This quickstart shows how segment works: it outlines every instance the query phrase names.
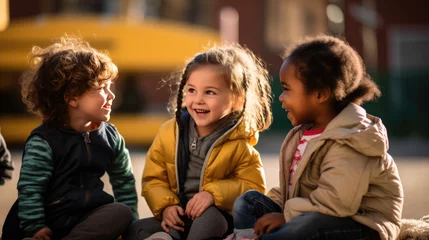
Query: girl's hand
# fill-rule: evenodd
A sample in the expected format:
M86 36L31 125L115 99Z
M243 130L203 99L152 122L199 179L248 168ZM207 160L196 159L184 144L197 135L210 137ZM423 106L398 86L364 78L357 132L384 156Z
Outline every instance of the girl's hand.
M282 226L285 222L284 215L281 213L269 213L262 216L262 217L258 219L253 230L253 233L260 236L261 235L266 233L270 233L276 230Z
M169 227L178 231L184 231L184 228L180 226L184 226L184 222L180 219L180 216L182 216L185 214L183 209L179 206L178 205L174 205L168 207L163 210L162 218L163 218L161 225L164 230L164 231L168 233L169 231L168 227Z
M53 236L52 232L49 227L45 227L41 229L35 234L34 234L33 238L39 240L51 240Z
M214 204L214 199L211 193L204 191L203 191L194 195L194 197L187 203L186 208L186 212L187 216L193 220L198 217L209 207Z

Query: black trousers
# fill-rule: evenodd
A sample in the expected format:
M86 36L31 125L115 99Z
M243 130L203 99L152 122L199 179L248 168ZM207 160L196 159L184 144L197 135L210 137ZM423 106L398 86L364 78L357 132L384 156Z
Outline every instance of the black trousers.
M114 202L114 203L106 204L90 212L84 217L76 225L72 227L71 231L64 233L53 231L54 236L53 240L60 239L104 239L116 239L126 231L132 220L132 213L129 207L123 204ZM18 240L26 237L19 227L20 221L18 217L18 199L11 208L5 220L2 232L2 240Z

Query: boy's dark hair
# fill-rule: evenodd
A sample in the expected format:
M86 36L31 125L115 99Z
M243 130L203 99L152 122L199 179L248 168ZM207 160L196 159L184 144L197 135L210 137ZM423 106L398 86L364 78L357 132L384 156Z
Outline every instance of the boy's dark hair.
M45 48L34 46L30 54L30 70L24 73L20 80L22 99L27 106L28 111L42 117L45 122L59 126L67 125L69 121L68 108L68 102L74 97L80 96L84 93L89 90L97 89L104 81L113 80L117 77L117 67L106 54L100 52L90 46L89 43L80 38L70 37L62 37L53 44Z
M301 80L309 93L318 89L329 88L334 100L334 109L339 112L352 102L360 105L366 102L377 99L381 94L377 85L372 81L371 77L367 74L362 60L358 53L345 41L335 37L321 34L313 37L308 37L303 39L287 49L283 55L283 59L288 61L296 67L296 72L297 78Z

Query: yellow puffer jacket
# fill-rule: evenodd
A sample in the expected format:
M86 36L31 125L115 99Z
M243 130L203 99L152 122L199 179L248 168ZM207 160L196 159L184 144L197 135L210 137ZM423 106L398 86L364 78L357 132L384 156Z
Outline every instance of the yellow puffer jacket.
M258 142L258 133L249 130L245 123L240 120L236 125L219 138L213 145L209 151L205 160L202 170L202 179L200 179L200 191L206 191L212 194L217 207L228 212L231 212L235 199L248 190L253 189L264 193L266 188L265 183L265 178L262 163L258 152L253 146ZM179 204L178 191L177 159L178 137L178 131L175 119L171 119L161 126L157 135L146 156L146 161L142 181L142 194L153 214L157 219L161 219L162 211L169 206Z

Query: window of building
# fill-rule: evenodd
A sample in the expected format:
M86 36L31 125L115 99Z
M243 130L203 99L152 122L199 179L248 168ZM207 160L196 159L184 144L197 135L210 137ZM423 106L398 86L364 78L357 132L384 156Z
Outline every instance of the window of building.
M306 35L316 33L327 31L326 3L324 1L302 0L265 0L265 29L264 38L267 46L275 51L277 51L287 44Z

